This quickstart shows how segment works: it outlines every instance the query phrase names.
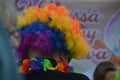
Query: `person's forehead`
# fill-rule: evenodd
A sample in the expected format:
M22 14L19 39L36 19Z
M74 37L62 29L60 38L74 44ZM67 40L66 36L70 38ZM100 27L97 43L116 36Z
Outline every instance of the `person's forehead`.
M110 75L114 75L118 72L116 71L108 71L107 74Z
M115 71L111 71L107 72L106 76L106 80L114 80L115 77L117 72Z

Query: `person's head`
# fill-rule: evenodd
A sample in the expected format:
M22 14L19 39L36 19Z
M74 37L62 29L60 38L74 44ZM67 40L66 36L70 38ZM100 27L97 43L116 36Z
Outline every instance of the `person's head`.
M18 46L18 41L17 40L20 35L16 32L16 28L15 28L17 21L16 13L15 10L14 6L12 2L12 0L0 0L0 14L2 21L3 22L5 26L4 26L6 30L7 30L10 35L11 41L12 41L12 45L15 47Z
M117 68L113 63L106 61L105 62L101 62L100 65L99 63L94 72L93 78L94 76L94 80L115 80L115 79Z
M69 11L63 6L58 6L54 4L47 4L42 8L37 7L39 6L32 6L26 9L23 15L24 16L18 16L18 21L17 28L20 33L22 37L20 45L18 48L18 55L21 60L32 57L38 57L53 58L58 61L60 60L63 61L67 60L69 58L74 58L79 59L85 56L90 50L89 46L88 45L83 36L83 34L80 28L79 21L76 19L71 18Z

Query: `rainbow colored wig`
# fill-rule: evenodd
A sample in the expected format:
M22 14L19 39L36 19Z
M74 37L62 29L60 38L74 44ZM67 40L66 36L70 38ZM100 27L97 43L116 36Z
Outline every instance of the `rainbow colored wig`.
M21 60L27 58L27 49L31 48L39 50L41 54L53 54L56 52L62 51L63 52L67 55L76 59L78 59L82 58L87 54L89 53L90 49L84 38L83 34L80 28L79 22L77 19L73 19L70 15L69 11L63 6L57 6L54 4L47 4L42 8L37 7L39 6L34 6L30 7L25 10L23 15L22 16L18 16L18 20L17 27L18 31L21 33L22 37L20 45L18 48L18 54Z

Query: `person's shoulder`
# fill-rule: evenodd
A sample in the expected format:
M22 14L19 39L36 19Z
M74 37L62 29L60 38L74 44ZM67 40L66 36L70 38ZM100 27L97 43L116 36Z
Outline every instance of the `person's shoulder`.
M88 77L83 74L75 73L69 73L54 71L47 71L49 72L36 73L28 75L27 76L27 80L30 80L28 79L33 80L41 80L39 79L44 80L90 80Z
M75 80L90 80L86 75L79 73L68 73L67 72L68 76L70 76Z
M53 77L54 75L59 78L57 79L59 80L90 80L86 75L79 73L69 73L63 72L59 72L55 71L57 72L53 72Z

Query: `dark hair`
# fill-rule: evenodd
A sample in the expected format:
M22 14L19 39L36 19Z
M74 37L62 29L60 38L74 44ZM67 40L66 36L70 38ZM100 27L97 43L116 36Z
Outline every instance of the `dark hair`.
M92 80L105 80L105 76L107 72L112 71L116 71L117 69L117 67L113 64L111 62L105 61L106 62L101 62L96 68L94 72L93 77L94 79Z

